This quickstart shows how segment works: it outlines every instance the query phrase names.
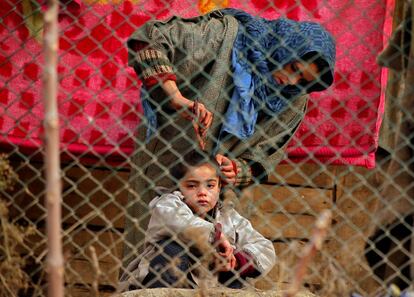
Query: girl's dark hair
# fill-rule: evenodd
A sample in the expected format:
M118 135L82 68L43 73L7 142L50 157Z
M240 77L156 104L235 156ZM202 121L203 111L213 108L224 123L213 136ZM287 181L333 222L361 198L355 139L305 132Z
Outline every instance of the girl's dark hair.
M190 167L194 167L199 166L206 164L213 166L215 168L217 176L220 177L221 173L218 162L216 160L215 156L206 153L206 152L194 149L179 158L178 163L170 168L170 173L175 180L176 181L180 180L185 176L188 171ZM215 207L208 212L205 219L210 222L213 222L215 218L217 213L217 209L220 203L219 200Z
M317 67L320 74L319 78L317 80L310 82L304 81L300 82L300 87L304 89L308 93L316 91L321 91L327 89L333 82L333 75L328 63L324 58L322 58L318 52L309 52L302 56L301 60L311 64L311 63L315 63Z
M177 181L181 179L185 176L188 171L190 167L200 166L204 164L208 164L212 166L216 169L217 176L220 176L220 172L219 165L216 160L215 156L211 155L199 150L191 150L191 151L180 157L177 164L170 168L170 173L173 178Z

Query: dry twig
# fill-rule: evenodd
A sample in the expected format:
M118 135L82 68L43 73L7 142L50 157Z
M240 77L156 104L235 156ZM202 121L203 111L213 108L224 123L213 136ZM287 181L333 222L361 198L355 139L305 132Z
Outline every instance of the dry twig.
M91 291L91 296L99 297L99 281L102 274L101 270L100 269L98 259L97 257L95 248L93 246L89 246L89 250L91 254L93 271L94 271L94 278L92 284L92 289L91 287L92 293Z
M34 233L34 227L23 228L10 222L8 208L6 202L0 199L0 297L16 296L21 289L28 289L30 278L23 269L26 263L25 259L20 256L18 246L21 246L24 242L27 236ZM11 166L5 154L0 154L0 191L12 190L17 179L17 175Z
M315 225L310 242L306 245L304 250L303 255L299 260L292 282L286 293L285 293L283 297L294 297L298 292L302 283L304 277L309 263L315 255L317 251L321 249L324 240L327 234L328 229L330 226L332 214L330 210L326 210L321 213L316 222Z

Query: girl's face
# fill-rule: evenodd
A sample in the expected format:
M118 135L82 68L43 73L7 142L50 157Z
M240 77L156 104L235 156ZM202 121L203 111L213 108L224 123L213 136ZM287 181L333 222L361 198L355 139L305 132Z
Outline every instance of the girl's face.
M276 70L272 74L273 77L279 85L296 85L299 81L304 80L308 82L311 82L319 78L318 69L315 63L310 63L296 61L291 63L287 64L281 69Z
M204 164L196 167L190 167L186 174L179 182L179 188L184 197L186 203L192 210L196 214L205 219L206 214L215 207L219 198L220 188L219 178L217 175L216 169L212 166L208 164Z

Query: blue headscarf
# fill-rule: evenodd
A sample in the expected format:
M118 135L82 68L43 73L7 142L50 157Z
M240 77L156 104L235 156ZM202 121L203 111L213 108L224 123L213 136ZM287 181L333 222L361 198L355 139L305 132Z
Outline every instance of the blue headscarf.
M283 86L278 84L271 75L273 71L284 66L285 64L300 60L306 54L313 53L324 60L327 67L321 71L320 81L308 88L306 92L323 90L332 84L335 59L335 43L331 35L319 24L312 22L298 22L288 19L268 20L258 17L253 17L249 13L230 8L221 10L222 14L235 16L239 23L239 28L232 53L232 58L234 89L228 108L225 114L221 133L226 132L231 133L241 139L248 139L254 132L259 110L265 110L274 116L281 112L288 104L290 100L306 90L296 86Z

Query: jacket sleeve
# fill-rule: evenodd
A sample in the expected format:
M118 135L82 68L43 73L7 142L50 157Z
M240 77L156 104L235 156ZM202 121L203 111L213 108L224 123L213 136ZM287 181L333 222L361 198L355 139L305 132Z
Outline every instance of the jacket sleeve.
M292 137L299 127L304 117L306 111L308 99L308 95L303 95L292 101L289 107L279 115L263 118L256 123L255 132L247 141L239 141L235 136L228 137L226 141L220 144L220 152L227 155L231 159L238 159L243 166L240 172L242 174L247 172L247 177L237 177L238 181L244 178L245 182L240 184L240 186L246 186L250 184L254 181L261 183L267 181L270 173L274 170L276 165L282 161L285 157L287 146ZM249 173L251 178L249 181Z
M255 269L260 272L262 276L267 274L271 270L274 265L276 261L276 256L273 244L270 240L267 239L253 228L249 220L243 217L234 210L231 210L235 213L232 216L234 220L235 224L236 238L236 250L241 251L249 255L253 260Z
M152 236L157 235L156 237L172 236L177 235L189 228L197 227L199 228L203 228L209 233L209 237L211 240L214 232L214 225L211 223L193 214L190 208L175 193L169 194L165 194L155 199L151 204L152 207L151 212L151 216L147 232Z
M148 88L166 80L172 80L176 81L176 76L174 72L174 67L172 63L172 58L176 50L180 45L175 45L162 28L167 24L167 22L157 21L149 21L139 28L131 37L127 42L128 50L128 64L133 67L139 78L143 81L144 85ZM174 21L174 17L169 20L170 23Z
M227 60L222 60L228 58L227 54L237 33L238 23L233 17L225 16L218 11L214 11L207 14L191 18L182 18L174 16L164 21L158 20L149 21L137 29L127 41L128 51L128 64L133 67L138 75L147 87L166 80L175 80L179 83L183 83L182 87L192 84L192 79L203 72L210 74L211 63L220 57L220 63L224 63L226 67L220 66L219 71L227 71ZM198 88L193 84L191 88ZM219 81L223 80L219 77Z

